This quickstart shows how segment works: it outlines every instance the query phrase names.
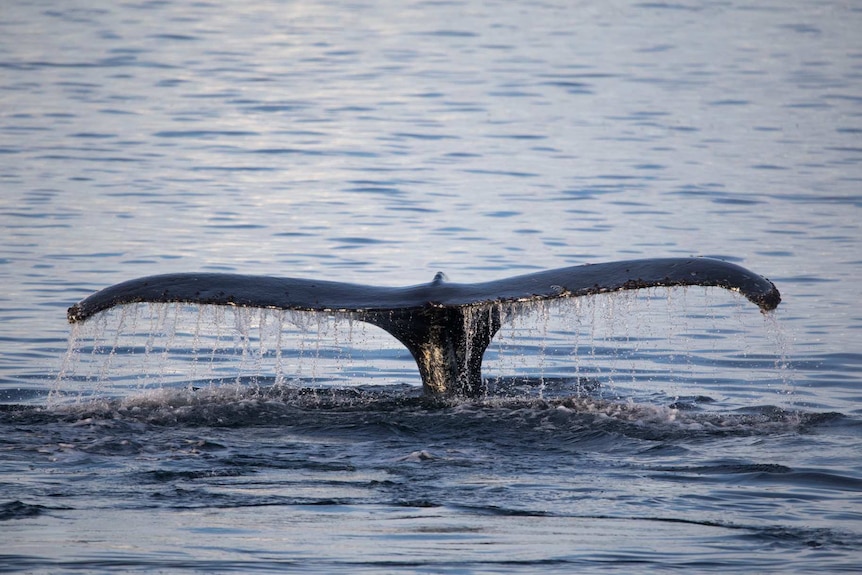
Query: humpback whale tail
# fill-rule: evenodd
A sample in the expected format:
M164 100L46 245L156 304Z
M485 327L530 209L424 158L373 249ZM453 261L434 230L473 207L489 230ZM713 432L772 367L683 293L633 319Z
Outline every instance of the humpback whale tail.
M425 393L435 395L446 394L476 397L486 393L481 374L482 356L508 315L516 313L531 302L661 286L715 286L741 293L765 312L774 309L781 301L779 292L772 282L738 265L709 258L665 258L622 261L569 267L474 284L448 283L441 272L428 284L397 288L305 279L218 273L182 273L151 276L131 280L103 289L67 309L70 323L84 321L99 312L118 305L142 302L177 302L322 312L338 312L382 328L399 340L411 353L417 363Z

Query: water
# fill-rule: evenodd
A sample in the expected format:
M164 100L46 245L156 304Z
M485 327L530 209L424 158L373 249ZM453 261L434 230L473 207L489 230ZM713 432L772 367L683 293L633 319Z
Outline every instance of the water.
M536 572L856 572L862 559L859 293L862 13L851 2L753 3L277 3L225 6L203 3L13 2L0 7L0 342L0 570L11 572ZM719 290L687 289L595 298L537 312L504 329L486 353L485 372L496 394L476 401L429 401L418 396L418 376L408 354L377 328L333 321L177 306L130 306L70 332L64 309L98 289L136 276L192 270L271 274L389 285L427 283L441 269L455 282L488 280L541 269L635 257L721 256L765 275L777 283L785 300L771 317Z

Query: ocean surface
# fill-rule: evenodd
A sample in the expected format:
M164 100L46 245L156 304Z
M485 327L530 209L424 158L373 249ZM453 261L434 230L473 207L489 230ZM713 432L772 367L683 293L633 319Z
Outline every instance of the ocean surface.
M746 2L291 2L141 2L5 0L0 15L0 572L45 573L574 573L858 573L862 563L862 310L862 5L838 1ZM736 294L715 288L651 289L536 306L503 328L484 356L489 395L467 400L424 398L414 361L395 339L375 327L329 315L172 304L128 304L71 327L65 309L98 289L139 276L184 271L235 272L398 286L428 282L441 270L454 282L476 282L577 264L666 256L708 256L738 263L776 282L784 302L767 315Z

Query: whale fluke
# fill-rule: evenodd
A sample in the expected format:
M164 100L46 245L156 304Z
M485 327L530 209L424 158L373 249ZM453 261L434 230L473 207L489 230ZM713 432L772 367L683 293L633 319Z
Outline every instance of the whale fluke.
M530 302L644 288L699 285L719 287L738 292L766 312L775 309L781 300L779 292L772 282L738 265L710 258L659 258L592 264L550 270L482 283L464 284L446 282L444 274L438 273L431 283L398 288L306 279L219 273L175 273L138 278L108 287L86 298L68 309L68 321L72 323L84 321L97 313L118 305L142 302L183 302L199 304L342 313L384 329L404 344L416 360L426 393L459 395L476 397L487 393L480 374L483 353L503 322Z

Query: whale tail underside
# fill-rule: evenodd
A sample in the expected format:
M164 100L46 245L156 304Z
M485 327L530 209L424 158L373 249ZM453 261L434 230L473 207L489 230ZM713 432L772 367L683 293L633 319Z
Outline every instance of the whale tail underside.
M492 338L510 315L533 302L644 288L700 285L719 287L740 293L765 312L775 309L781 300L779 292L772 282L738 265L710 258L658 258L585 265L550 270L482 283L466 284L448 283L440 273L428 284L397 288L305 279L218 273L181 273L150 276L131 280L105 288L70 307L67 314L69 322L81 322L102 311L118 305L143 302L161 303L172 302L323 312L339 312L384 329L405 345L417 362L425 393L435 395L483 396L487 391L481 376L482 357Z

